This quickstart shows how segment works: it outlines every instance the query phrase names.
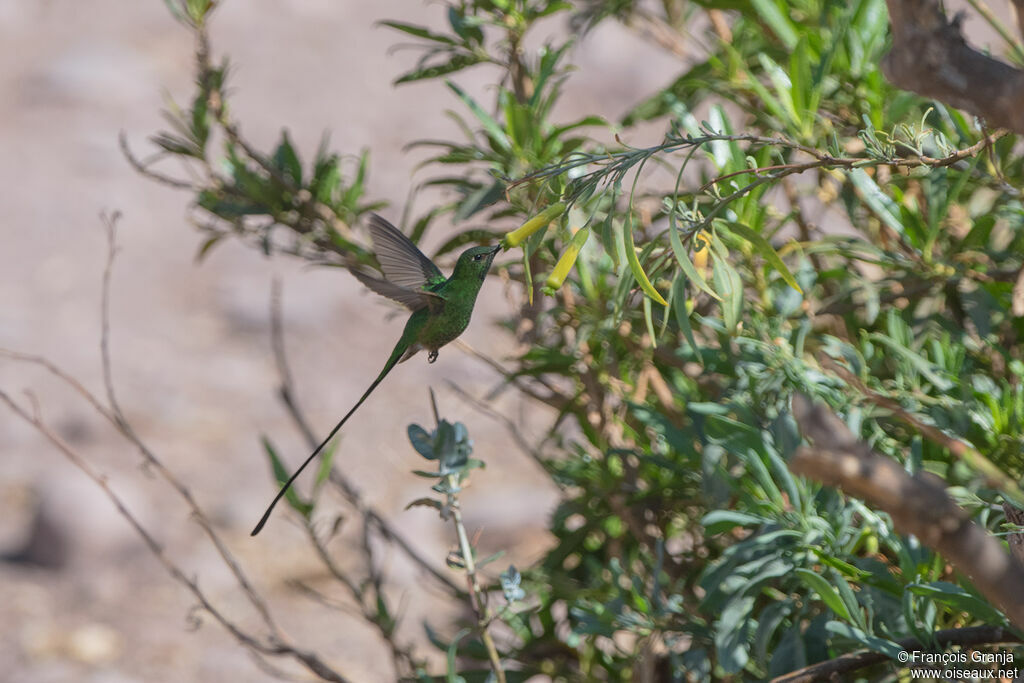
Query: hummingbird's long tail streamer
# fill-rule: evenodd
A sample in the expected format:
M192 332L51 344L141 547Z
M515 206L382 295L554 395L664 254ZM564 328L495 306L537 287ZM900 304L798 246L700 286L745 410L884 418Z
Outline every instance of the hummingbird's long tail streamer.
M400 360L405 350L403 343L405 341L404 336L396 347L381 372L378 376L356 403L331 431L328 435L284 484L268 507L260 520L251 533L251 537L257 535L265 525L276 505L280 501L296 479L330 441Z

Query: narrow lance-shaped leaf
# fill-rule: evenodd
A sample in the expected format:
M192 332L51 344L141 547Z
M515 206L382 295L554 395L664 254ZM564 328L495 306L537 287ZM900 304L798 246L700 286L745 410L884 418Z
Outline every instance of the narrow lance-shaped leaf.
M381 21L380 24L419 38L454 46L458 44L455 40L444 35L431 32L426 28L410 24L394 21Z
M320 457L321 461L315 480L315 488L318 489L326 482L329 477L332 467L333 460L340 440L336 440L323 450Z
M879 652L895 660L906 653L904 648L897 643L875 636L869 635L860 629L838 621L830 621L825 626L826 630L853 640L874 651Z
M736 330L741 319L743 302L743 293L742 280L734 267L729 262L728 258L723 258L718 250L712 250L711 257L713 262L712 271L712 277L716 290L721 293L721 307L725 324L730 333ZM716 235L712 240L712 244L719 240Z
M690 312L687 310L685 278L678 274L673 284L673 306L676 318L682 332L698 361L703 365L703 358L699 352L694 336L690 321Z
M657 348L657 337L653 322L653 314L651 300L649 297L645 297L642 302L646 328L653 348ZM668 306L667 302L665 302L664 306Z
M647 295L663 306L667 306L667 303L660 293L654 287L641 265L638 258L632 230L632 219L631 214L627 214L626 222L623 227L625 242L626 257L630 268L642 291Z
M884 193L874 180L862 168L856 168L849 175L850 180L860 193L863 200L886 225L899 235L904 234L904 228L900 220L900 212L899 207L893 199Z
M411 70L394 81L396 85L434 78L450 74L485 61L484 57L476 54L460 53L453 55L448 61Z
M463 102L472 112L477 119L483 126L489 137L503 149L508 150L512 149L508 138L500 124L483 109L477 102L454 83L446 80L446 84Z
M803 292L792 273L770 243L764 236L745 225L740 223L722 221L721 223L727 226L730 231L746 240L782 278L790 287L802 294Z
M801 580L806 585L817 594L826 605L841 618L846 621L851 621L851 615L835 588L823 577L807 569L798 568L793 571Z
M266 436L262 436L261 439L264 449L270 459L275 479L280 487L289 480L289 473L281 461L273 445ZM285 499L289 506L295 510L305 518L308 519L313 509L313 504L300 498L294 487L289 487L285 494Z
M715 292L697 270L690 259L678 233L678 230L673 219L669 229L670 243L677 262L685 275L692 282L700 289L708 294L715 299L721 301L721 297Z
M799 39L794 23L779 6L781 4L773 0L751 0L751 4L760 17L783 43L787 49L793 50ZM780 3L785 7L788 3Z

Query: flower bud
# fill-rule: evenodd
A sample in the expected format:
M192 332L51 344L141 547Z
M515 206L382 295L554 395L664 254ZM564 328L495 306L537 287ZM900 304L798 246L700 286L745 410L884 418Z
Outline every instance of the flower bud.
M501 245L506 250L519 246L527 238L539 230L547 226L550 222L564 213L566 206L564 202L557 202L527 221L520 227L514 231L507 233L503 239Z
M589 237L590 232L589 228L584 227L575 232L569 245L561 255L555 267L547 279L543 291L547 294L552 294L561 287L576 261L579 253Z

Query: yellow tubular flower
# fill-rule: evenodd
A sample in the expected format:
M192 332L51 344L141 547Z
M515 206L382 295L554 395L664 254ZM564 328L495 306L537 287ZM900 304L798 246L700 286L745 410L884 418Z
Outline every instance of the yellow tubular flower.
M708 268L708 258L710 250L707 239L702 233L698 233L693 240L694 247L693 256L693 263L699 274L703 277L707 278Z
M579 253L589 237L590 229L585 227L580 229L574 234L570 243L560 257L555 267L547 279L544 288L545 293L551 295L561 287L576 261Z
M519 246L524 240L534 233L548 225L551 221L560 216L565 211L566 207L565 203L561 202L557 202L527 221L520 227L514 231L507 233L502 241L501 246L506 250Z

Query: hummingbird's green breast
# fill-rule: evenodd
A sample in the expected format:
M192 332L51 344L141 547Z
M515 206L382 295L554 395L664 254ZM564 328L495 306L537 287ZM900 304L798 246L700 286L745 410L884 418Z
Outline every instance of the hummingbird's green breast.
M431 351L436 351L461 335L469 325L479 287L458 287L456 282L449 282L447 287L441 292L446 300L440 313L432 313L426 309L415 312L412 317L423 316L425 319L417 340L423 347Z

